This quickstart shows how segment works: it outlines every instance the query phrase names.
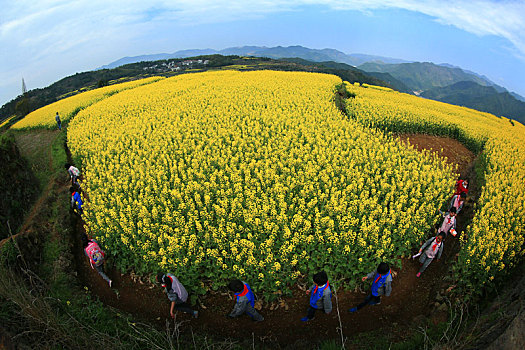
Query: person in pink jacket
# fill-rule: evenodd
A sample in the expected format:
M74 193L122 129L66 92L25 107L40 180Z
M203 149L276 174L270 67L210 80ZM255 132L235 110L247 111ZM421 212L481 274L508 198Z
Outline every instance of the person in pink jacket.
M452 229L456 230L456 209L454 206L450 208L449 212L446 213L440 212L443 215L444 219L442 223L442 224L438 230L438 234L443 233L445 239L451 230Z
M97 241L93 239L88 239L87 235L82 235L82 241L85 255L87 256L90 262L91 267L96 270L103 279L107 281L111 289L112 286L112 280L106 275L104 271L105 255L104 251L101 249Z

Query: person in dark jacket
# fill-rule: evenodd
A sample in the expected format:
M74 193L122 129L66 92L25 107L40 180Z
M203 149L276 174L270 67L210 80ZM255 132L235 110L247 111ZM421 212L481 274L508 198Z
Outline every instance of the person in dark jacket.
M244 314L250 316L253 321L257 321L259 322L264 320L264 317L257 312L254 307L255 303L255 297L249 285L245 282L236 279L236 280L229 281L228 287L231 291L235 293L236 301L234 308L227 316L231 318L239 317Z
M365 298L364 302L353 308L349 309L350 312L355 312L367 305L379 305L381 302L381 295L390 296L392 289L391 284L392 280L392 276L390 268L387 263L381 262L378 266L376 270L371 272L367 275L361 278L363 282L369 279L372 279L371 293Z
M57 125L58 129L61 130L61 120L58 112L56 112L55 118Z
M313 275L314 284L311 287L306 293L310 295L309 308L308 306L307 315L300 320L304 322L307 322L313 319L315 315L315 310L322 310L328 315L332 310L332 300L331 302L332 295L327 275L325 271L321 271Z
M162 288L163 286L170 302L171 301L170 314L173 319L175 316L174 310L178 310L189 314L196 318L198 317L198 311L193 310L190 306L186 303L188 298L188 293L184 287L174 275L170 273L164 274L163 272L159 272L156 277L157 282L161 284Z

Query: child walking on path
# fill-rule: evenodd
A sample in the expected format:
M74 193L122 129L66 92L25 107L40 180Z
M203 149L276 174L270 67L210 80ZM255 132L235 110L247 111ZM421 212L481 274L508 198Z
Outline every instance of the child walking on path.
M454 207L450 208L449 212L445 213L440 211L444 218L442 224L438 230L438 235L443 232L443 237L445 238L451 230L452 229L456 230L456 209L457 208Z
M314 283L311 287L306 293L310 295L310 300L307 315L300 320L304 322L307 322L313 319L315 315L315 310L324 310L325 313L328 314L332 311L332 300L331 302L332 295L327 275L325 271L322 271L314 274L313 279Z
M71 199L71 207L74 211L75 208L81 216L83 212L82 208L83 202L81 198L81 196L76 187L78 186L72 186L70 187Z
M466 193L464 192L460 193L462 194L457 194L453 196L450 205L450 207L449 212L453 207L456 211L456 216L461 211L466 200Z
M426 242L423 245L419 250L420 258L419 260L422 265L419 271L416 275L416 277L420 277L421 275L432 261L436 257L438 262L442 254L443 248L443 240L445 236L444 232L440 232L436 237L430 239Z
M259 322L264 320L264 317L257 312L254 308L255 302L255 297L249 285L245 282L236 279L231 281L228 285L228 287L231 291L235 293L236 299L236 303L233 310L226 316L233 318L246 314L251 317L253 321L257 321Z
M466 196L468 193L468 181L466 180L461 180L461 179L457 181L455 187L455 191L454 195L460 195L461 193L465 193Z
M55 118L57 125L58 129L61 130L61 120L58 112L56 112Z
M77 181L80 175L80 173L79 169L68 163L67 162L64 166L67 170L71 180L73 186L74 184L79 185Z
M188 297L188 293L184 287L180 282L173 274L169 273L165 274L161 272L159 272L156 277L158 283L160 283L165 289L168 298L170 302L171 300L170 314L173 319L175 316L174 310L176 310L187 313L191 315L195 318L199 317L198 316L198 311L193 310L186 302Z
M82 235L82 241L85 255L87 256L90 262L91 267L97 270L97 271L103 279L107 281L110 287L112 286L112 280L106 275L104 271L105 255L104 251L101 249L97 241L93 239L89 240L86 235Z
M379 305L381 302L381 295L390 296L392 289L391 284L392 280L392 276L391 271L387 263L381 262L378 266L376 270L371 272L362 278L363 282L369 279L373 280L371 288L371 292L362 303L355 307L349 309L349 312L355 312L367 305Z

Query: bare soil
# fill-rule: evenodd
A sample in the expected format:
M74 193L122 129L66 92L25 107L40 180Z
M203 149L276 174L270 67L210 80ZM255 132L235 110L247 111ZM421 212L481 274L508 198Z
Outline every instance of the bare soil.
M455 165L457 164L461 177L466 177L470 171L470 166L476 156L458 141L447 137L440 137L423 134L403 134L398 136L398 138L401 142L410 144L419 151L425 150L437 153L441 157L447 159L448 163Z
M276 310L270 310L267 304L260 312L266 319L261 323L252 322L247 316L232 320L225 316L233 306L234 300L225 293L210 294L200 299L199 318L194 320L185 314L178 313L176 320L183 321L182 332L195 332L212 335L222 339L246 340L269 345L276 348L291 347L310 347L321 340L328 339L341 339L341 330L344 338L350 338L362 332L378 331L392 339L399 341L410 336L410 329L429 320L435 324L447 320L447 310L436 312L435 298L437 293L449 287L444 278L449 272L449 267L454 263L459 246L458 238L449 237L446 242L443 256L440 262L434 261L420 278L415 278L420 262L407 259L402 260L402 269L393 269L396 275L393 281L393 291L391 297L383 297L380 305L366 307L356 313L351 314L347 310L361 302L369 292L369 287L364 287L364 292L340 291L333 296L334 311L329 315L317 313L315 319L307 323L300 322L301 317L305 316L308 303L305 293L297 288L293 297L284 299L288 309L281 307ZM77 234L74 254L79 280L85 286L105 304L131 314L139 320L157 323L162 327L169 316L169 303L161 288L145 283L135 282L130 274L121 275L114 269L109 269L108 274L114 283L112 288L91 268L82 250L80 243L80 235L84 230L80 218L77 218ZM458 169L462 177L470 180L471 187L470 194L477 192L473 170L475 156L460 143L452 139L425 135L400 135L399 140L412 144L418 150L434 150L451 164L458 164ZM461 232L472 218L472 204L467 204L458 218L458 232Z

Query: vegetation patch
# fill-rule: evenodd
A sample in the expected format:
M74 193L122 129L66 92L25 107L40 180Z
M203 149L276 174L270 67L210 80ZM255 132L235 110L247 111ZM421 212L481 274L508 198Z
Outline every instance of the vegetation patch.
M86 231L97 239L110 251L121 270L133 269L136 273L147 274L160 269L176 271L178 278L199 294L225 286L229 279L241 276L267 299L277 298L276 290L289 295L294 284L320 269L327 269L333 282L355 284L355 276L369 272L382 259L400 267L401 256L409 256L413 248L430 229L436 217L436 206L441 205L453 184L455 173L443 161L428 153L416 153L381 133L366 129L344 116L332 103L337 89L346 97L340 78L321 74L262 71L246 72L229 71L178 76L116 95L81 111L68 127L68 142L73 156L82 158L86 182L84 187L90 199L85 206ZM194 283L204 278L205 284Z
M5 133L0 136L0 168L0 241L11 234L15 234L22 223L24 217L29 211L38 193L39 187L27 161L23 159L16 143L15 138L12 133Z

